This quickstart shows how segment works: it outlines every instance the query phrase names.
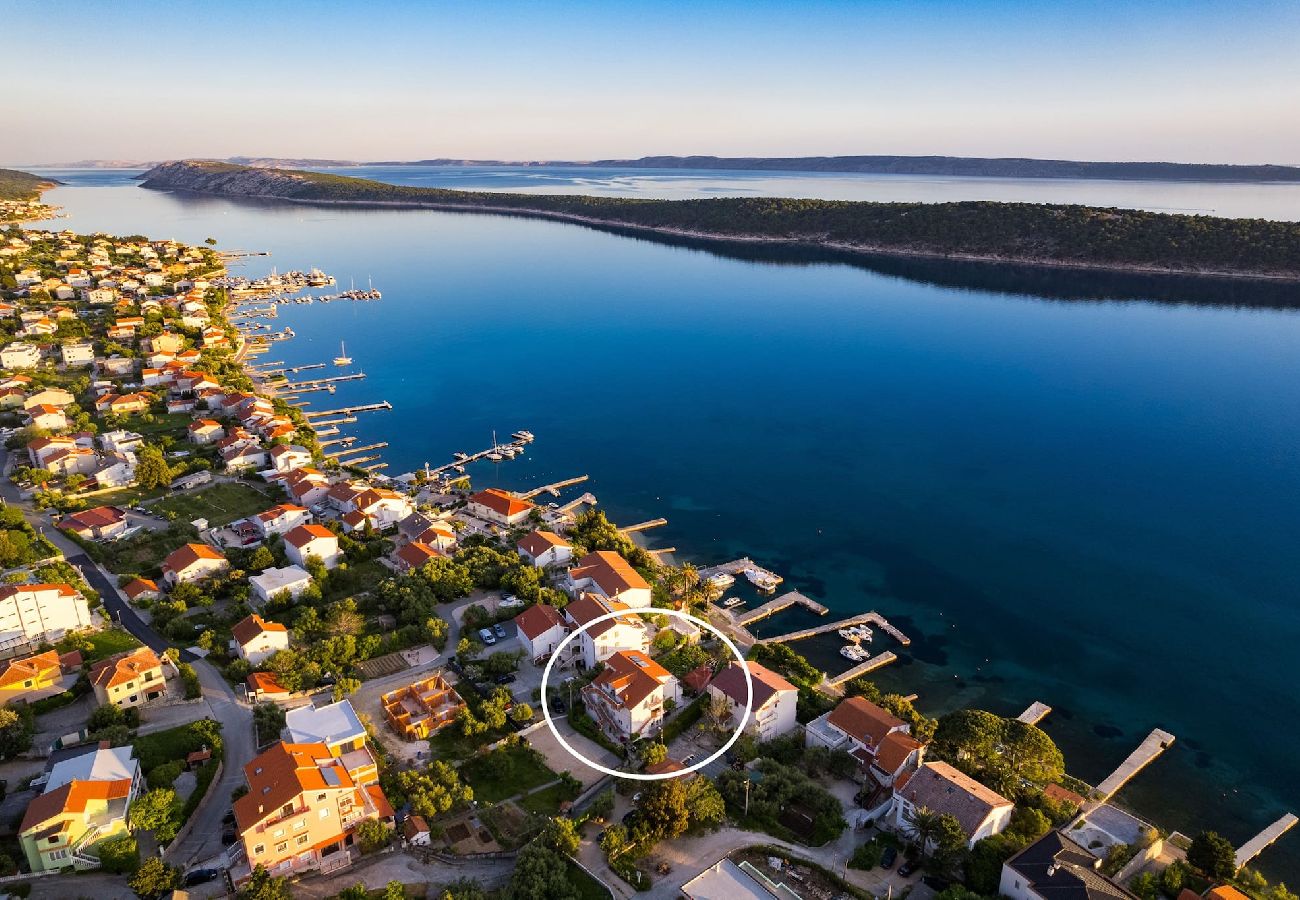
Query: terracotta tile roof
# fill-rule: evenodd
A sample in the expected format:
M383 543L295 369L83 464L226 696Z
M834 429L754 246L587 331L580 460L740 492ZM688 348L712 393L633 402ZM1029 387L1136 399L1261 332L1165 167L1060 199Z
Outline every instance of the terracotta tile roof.
M662 685L673 678L670 672L639 650L614 652L606 661L606 666L592 683L597 688L608 688L614 692L625 706L633 707L639 704Z
M687 674L681 681L692 691L698 693L704 690L712 678L713 674L712 666L709 662L702 663Z
M322 525L312 523L299 525L295 527L285 534L283 539L287 543L299 548L306 546L312 541L321 538L335 538L335 536L329 529Z
M19 829L20 833L25 832L63 814L83 814L91 801L108 801L126 798L130 793L131 779L113 780L73 780L52 791L37 796L29 804Z
M583 557L570 573L571 579L591 578L607 596L614 596L628 590L637 589L648 589L649 585L622 556L613 551L596 551Z
M353 510L346 513L341 517L341 521L354 529L358 529L363 528L370 518L363 512L359 510Z
M519 614L513 620L519 631L532 640L554 627L563 624L563 618L557 609L547 604L539 603L529 607Z
M261 618L258 614L254 613L246 617L232 627L232 636L241 646L246 645L261 634L268 632L287 633L288 629L285 625L275 622L269 622Z
M418 815L409 815L405 820L403 827L403 833L408 839L412 839L421 834L429 833L430 829L423 817Z
M102 506L64 516L59 523L60 528L72 528L79 531L105 527L124 521L126 517L125 512L119 508L110 506Z
M900 787L895 788L896 792L916 807L923 807L939 813L954 815L968 835L974 834L994 810L1012 805L1011 801L944 762L931 762L923 765Z
M554 547L569 547L568 542L554 532L539 530L534 530L519 541L517 547L530 556L535 557Z
M853 697L841 701L828 717L828 722L837 727L859 742L874 750L891 730L904 724L901 720L875 704L861 697Z
M682 771L687 767L678 760L667 758L662 761L645 768L645 773L656 775Z
M274 674L266 672L251 672L246 680L250 691L265 693L281 693L286 694L290 692L279 683Z
M1214 887L1205 896L1207 900L1250 900L1245 894L1236 888L1227 884Z
M304 793L331 790L353 790L357 787L341 762L334 757L323 743L292 744L280 741L256 757L243 768L250 791L234 802L234 813L242 834L264 819L277 814L278 810Z
M73 598L81 595L76 590L66 583L57 584L32 584L10 585L0 588L0 601L9 599L22 594L43 592L49 590L56 590L63 597Z
M187 543L167 556L163 564L163 569L176 573L182 572L190 566L201 560L226 560L222 554L207 544L197 543Z
M390 819L394 817L394 810L383 792L379 784L369 784L364 789L369 795L375 806L378 814L381 819Z
M137 577L123 587L123 591L129 599L133 600L145 593L159 593L159 589L157 585L154 581Z
M608 612L630 610L627 605L615 600L605 600L592 594L584 594L564 608L564 616L576 626L580 626ZM640 626L642 621L634 615L616 619L606 619L583 632L595 638L614 627L616 622L622 622L629 625Z
M1046 797L1054 801L1066 803L1081 807L1086 799L1077 793L1057 784L1050 784L1045 787L1043 792Z
M57 674L63 670L58 650L51 650L33 656L8 660L4 669L0 674L0 687L9 687L18 686L28 680L51 674Z
M892 774L897 773L906 762L910 755L921 748L921 743L903 732L891 732L884 737L876 751L874 761L877 766L883 771Z
M472 495L467 502L482 505L507 518L520 514L534 508L534 504L529 501L518 498L508 492L494 488L490 488Z
M113 656L95 663L90 670L89 677L92 684L108 689L141 677L145 672L160 669L161 663L154 651L148 647L140 647L135 650Z
M752 710L759 710L781 691L797 692L797 688L778 674L756 662L747 662L752 681L753 693ZM746 684L741 664L733 661L714 678L710 686L717 688L738 705L743 705L747 699Z
M306 508L292 504L280 504L269 509L257 515L257 519L267 524L280 516L295 512L307 512Z
M426 544L417 541L408 543L400 548L395 555L411 568L418 568L432 559L444 555L439 551Z

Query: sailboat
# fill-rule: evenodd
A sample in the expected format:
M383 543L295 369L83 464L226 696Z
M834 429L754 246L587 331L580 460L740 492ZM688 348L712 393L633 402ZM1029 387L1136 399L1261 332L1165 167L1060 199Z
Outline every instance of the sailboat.
M333 360L334 365L342 367L350 365L352 362L352 358L347 356L344 343L342 340L340 346L340 355L335 357Z

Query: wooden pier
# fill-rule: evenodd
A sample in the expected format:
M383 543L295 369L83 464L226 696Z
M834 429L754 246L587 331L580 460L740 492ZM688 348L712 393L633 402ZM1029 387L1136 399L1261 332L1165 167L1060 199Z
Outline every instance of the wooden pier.
M374 403L344 407L307 413L305 414L309 419L316 416L337 415L349 416L359 412L383 410L389 410L393 408L391 403L387 401L381 401Z
M389 464L384 462L361 467L368 472L374 472L383 468L387 468Z
M778 582L783 580L780 576L760 566L747 557L742 558L725 563L699 569L698 573L701 579L706 580L716 575L726 574L734 577L743 574L747 568L755 571L761 576L766 576L773 580Z
M561 489L587 481L590 476L586 474L545 485L517 495L521 499L530 500L544 493L549 493L557 498Z
M360 467L360 464L380 459L380 455L376 454L375 455L365 456L355 459L344 460L340 459L335 460L342 466L351 467Z
M874 611L831 622L821 626L794 631L768 638L758 639L756 643L785 643L805 639L817 635L860 624L869 624L878 628L904 646L910 645L910 639L880 614ZM765 607L760 607L756 612L762 611Z
M1040 701L1036 701L1017 717L1017 720L1025 724L1036 725L1046 718L1053 709Z
M626 535L662 526L667 524L668 520L661 517L624 527L618 528L619 533Z
M314 431L318 438L334 435L339 433L339 429L336 427L330 426L332 427L316 429ZM324 447L324 444L320 445Z
M1293 813L1287 813L1280 818L1238 849L1236 853L1235 862L1238 869L1245 866L1268 847L1280 838L1300 821Z
M266 368L279 366L282 367L285 365L284 361L270 361L248 366L251 370L258 371L265 370Z
M1157 728L1152 731L1143 741L1096 789L1101 796L1101 802L1105 802L1129 781L1173 744L1176 736Z
M649 555L656 556L671 553L678 551L676 547L666 547L664 548L651 549L646 551Z
M336 426L340 424L354 424L357 420L356 416L346 416L334 419L308 423L314 429L318 426ZM305 406L310 404L301 404Z
M790 591L736 618L736 623L742 627L746 627L751 624L776 614L794 605L799 604L819 615L825 615L830 611L827 607L796 591ZM809 629L811 635L835 626L818 629Z
M426 464L425 471L430 476L454 469L458 466L464 466L488 457L491 453L498 452L503 447L514 447L522 450L528 442L520 439L506 443L497 445L473 454L468 454L461 458L456 458L451 462L435 467L430 467ZM505 457L498 461L506 461L511 457Z
M322 448L339 444L347 445L353 443L358 439L354 436L346 436L326 441L318 441L318 445ZM317 433L318 437L323 433L318 431ZM333 433L338 433L336 428Z

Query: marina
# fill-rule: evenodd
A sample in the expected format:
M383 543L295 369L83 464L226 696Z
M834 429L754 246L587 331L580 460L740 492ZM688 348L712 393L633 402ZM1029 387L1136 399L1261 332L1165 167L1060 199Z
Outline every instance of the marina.
M905 634L895 627L880 613L872 611L815 627L802 629L771 637L756 639L755 642L767 644L792 642L802 640L844 628L864 624L874 625L905 647L912 642Z
M825 605L811 599L797 591L791 591L737 618L736 624L747 629L749 625L776 614L796 604L800 605L819 615L826 615L830 611ZM816 631L824 630L834 630L827 628Z

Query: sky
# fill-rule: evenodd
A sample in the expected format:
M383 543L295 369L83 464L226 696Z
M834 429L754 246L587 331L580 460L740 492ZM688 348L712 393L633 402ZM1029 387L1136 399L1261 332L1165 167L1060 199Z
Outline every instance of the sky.
M0 164L36 164L88 159L151 160L235 155L375 160L435 158L584 159L697 154L760 156L903 154L1300 164L1300 2L1056 2L925 2L739 2L369 2L137 2L1 0Z

